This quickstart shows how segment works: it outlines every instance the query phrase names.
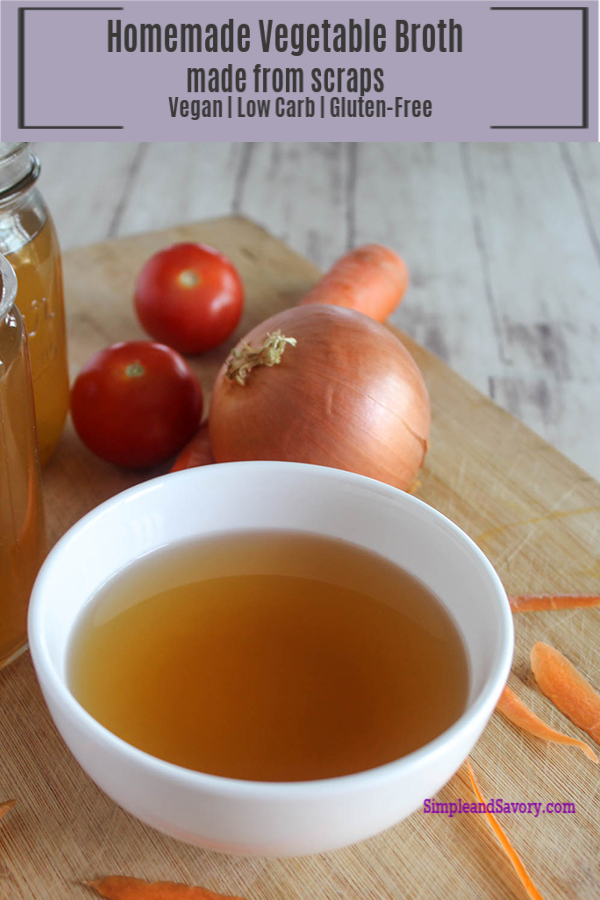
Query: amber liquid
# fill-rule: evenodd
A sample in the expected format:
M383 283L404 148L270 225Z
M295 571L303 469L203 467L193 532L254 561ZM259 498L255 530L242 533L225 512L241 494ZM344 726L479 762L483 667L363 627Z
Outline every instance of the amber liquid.
M232 534L156 552L123 571L103 588L79 621L71 647L70 684L75 698L102 724L129 743L157 757L203 773L259 781L301 781L347 775L393 761L442 734L465 710L469 682L465 652L455 624L437 599L422 584L381 557L344 542L296 533L257 532Z
M48 219L37 235L17 251L5 255L14 268L18 282L17 305L24 319L28 335L33 383L40 457L42 464L46 462L58 442L67 414L69 403L69 391L61 263L59 247L52 222Z
M30 375L25 354L14 351L19 342L19 332L15 321L9 316L6 321L0 323L0 668L9 662L25 644L28 602L35 577L45 554L45 525L35 441L35 432Z

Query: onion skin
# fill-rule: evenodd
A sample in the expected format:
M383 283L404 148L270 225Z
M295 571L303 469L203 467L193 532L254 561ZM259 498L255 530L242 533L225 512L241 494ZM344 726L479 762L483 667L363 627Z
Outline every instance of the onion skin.
M430 425L430 408L427 390L420 371L408 351L388 329L354 310L315 304L284 310L252 329L243 341L255 348L260 347L268 334L278 330L297 340L297 347L287 346L280 363L271 367L260 366L252 370L243 386L227 378L225 363L216 378L209 416L210 439L215 461L258 460L294 461L338 468L365 475L407 491L412 486L426 454Z

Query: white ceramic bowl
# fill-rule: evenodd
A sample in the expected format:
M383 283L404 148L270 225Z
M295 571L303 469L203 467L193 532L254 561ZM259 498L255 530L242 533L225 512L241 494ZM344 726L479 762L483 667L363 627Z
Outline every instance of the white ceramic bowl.
M291 463L243 462L193 469L163 476L123 492L88 514L59 541L44 563L33 590L29 618L29 639L34 665L52 717L69 748L90 777L119 805L153 827L182 840L219 851L251 855L287 856L320 852L356 842L388 828L410 814L449 780L470 752L488 722L508 676L513 650L512 618L502 583L481 551L456 525L422 502L387 485L345 471ZM460 629L468 654L471 682L467 709L457 722L431 743L395 762L350 776L304 783L249 782L206 775L159 760L125 743L93 719L72 696L66 682L67 650L77 616L106 580L134 559L173 542L240 528L298 530L341 538L380 553L421 579L444 603Z

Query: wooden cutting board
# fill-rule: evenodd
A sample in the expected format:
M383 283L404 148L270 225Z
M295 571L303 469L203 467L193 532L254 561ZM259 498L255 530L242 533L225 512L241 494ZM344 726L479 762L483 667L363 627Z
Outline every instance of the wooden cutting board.
M0 825L0 898L8 900L74 900L91 896L81 881L113 873L194 883L251 900L439 900L499 900L526 895L482 816L465 814L450 817L417 812L395 828L350 849L294 860L265 860L228 857L190 847L160 835L123 812L94 786L65 749L46 712L27 654L0 676L0 798L18 796L19 803ZM427 351L402 336L424 373L432 399L434 429L418 495L459 524L491 558L509 592L597 592L600 588L600 485L482 395ZM133 316L131 298L135 275L148 255L174 241L194 239L210 243L233 258L247 287L247 311L232 343L258 321L296 302L318 277L317 269L256 225L242 218L226 218L78 249L65 254L65 271L71 365L73 374L94 351L116 341L145 337ZM471 757L486 796L511 801L574 802L575 814L503 815L501 821L545 898L592 898L600 895L598 769L577 751L549 745L523 735L496 714ZM517 643L511 683L542 717L570 734L580 734L535 688L528 663L530 647L539 638L558 646L600 689L600 609L523 615L516 618ZM84 450L68 425L61 444L44 475L50 537L53 542L88 509L141 478L103 463ZM474 800L463 768L436 798L441 801ZM192 361L207 391L228 347Z

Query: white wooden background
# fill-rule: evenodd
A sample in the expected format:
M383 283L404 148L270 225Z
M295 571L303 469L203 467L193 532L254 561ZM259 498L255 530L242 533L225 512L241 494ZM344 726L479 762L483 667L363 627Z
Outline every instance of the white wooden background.
M393 321L444 359L480 389L517 416L589 472L600 479L600 146L596 144L509 143L467 144L389 144L47 143L36 145L43 164L42 189L53 211L63 248L234 212L250 216L324 269L350 246L372 241L388 243L403 254L411 271L411 287Z

